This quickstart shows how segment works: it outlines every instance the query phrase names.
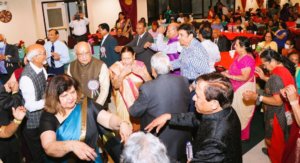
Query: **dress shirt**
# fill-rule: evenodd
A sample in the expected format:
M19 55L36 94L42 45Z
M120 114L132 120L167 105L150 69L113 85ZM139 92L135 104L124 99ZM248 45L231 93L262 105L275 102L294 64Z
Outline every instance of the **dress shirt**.
M181 52L182 48L182 47L179 42L179 41L174 42L169 44L168 43L164 41L164 35L160 33L159 33L157 37L157 39L155 43L152 43L151 47L150 48L155 51L159 51L164 53L167 54L171 54L179 52Z
M45 104L45 100L43 99L36 101L35 90L32 80L27 76L22 76L20 79L19 85L23 96L23 98L25 101L25 108L30 112L32 112L43 109ZM43 68L39 68L32 63L30 61L29 63L32 68L37 74L43 71L46 79L47 79L47 74L45 69Z
M180 68L181 72L181 75L189 79L190 80L194 80L200 75L204 74L209 73L209 65L208 63L209 59L208 54L204 48L199 41L198 41L194 38L188 47L183 47L183 48L179 57L179 59L171 62L172 66L174 70Z
M103 36L103 38L101 42L101 46L102 46L109 34L105 34L107 35Z
M88 19L85 17L82 19L78 20L74 20L70 22L69 26L72 28L73 28L73 34L77 36L79 36L83 35L87 33L87 27L86 27L89 23Z
M54 45L54 52L59 54L60 58L60 60L54 60L55 66L57 68L61 67L65 64L69 63L70 59L69 54L69 50L65 43L59 40L57 40L53 43ZM50 41L48 41L44 46L46 50L47 58L48 65L51 66L51 50L52 42Z
M99 77L100 91L98 98L96 99L96 103L97 103L103 106L108 96L110 84L109 71L106 64L104 62L101 67L100 73L98 79ZM68 66L67 74L70 76L71 76L70 69L71 66Z
M207 52L208 53L209 61L210 72L214 72L215 70L215 66L214 68L215 62L221 61L220 60L221 58L219 49L217 45L210 40L206 40L206 39L200 43L202 44L202 45Z
M155 40L156 39L159 33L158 31L155 32L151 29L147 31L152 35L152 36Z

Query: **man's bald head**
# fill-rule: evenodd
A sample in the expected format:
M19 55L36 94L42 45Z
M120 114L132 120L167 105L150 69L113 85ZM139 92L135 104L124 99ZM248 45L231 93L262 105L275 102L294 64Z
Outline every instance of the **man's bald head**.
M173 38L177 36L178 36L178 30L177 32L179 25L176 23L172 23L168 25L167 32L167 37L169 38Z
M84 64L88 64L91 60L92 58L91 45L86 42L80 42L76 44L74 48L77 58L80 63L86 65Z

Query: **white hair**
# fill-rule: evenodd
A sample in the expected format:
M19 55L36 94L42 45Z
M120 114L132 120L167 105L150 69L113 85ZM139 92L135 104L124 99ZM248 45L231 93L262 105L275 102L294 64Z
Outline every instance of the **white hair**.
M31 62L33 57L34 57L40 54L40 50L38 49L33 49L29 51L26 55L26 56L29 62L30 61Z
M167 155L167 151L165 146L164 145L158 138L154 136L151 133L137 132L131 135L125 145L121 157L121 163L169 163L170 161Z
M169 57L161 52L157 52L159 53L154 54L151 59L151 67L155 70L157 74L166 74L170 72L170 62Z

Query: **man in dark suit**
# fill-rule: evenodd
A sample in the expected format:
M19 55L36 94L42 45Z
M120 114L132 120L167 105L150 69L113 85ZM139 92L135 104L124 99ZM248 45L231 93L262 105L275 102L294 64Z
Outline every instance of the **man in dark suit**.
M170 62L168 56L163 54L159 52L151 58L152 74L157 79L147 82L141 86L139 92L139 96L132 106L128 109L131 116L136 117L140 117L142 130L154 119L162 114L167 113L185 113L188 111L189 99L189 84L187 79L181 76L176 76L169 74L170 68L169 70ZM185 130L181 128L174 128L167 125L158 135L161 141L165 144L167 148L168 154L173 161L183 161L185 158L185 146L186 142L190 139L189 131Z
M149 73L151 73L151 67L150 62L151 58L154 53L150 48L144 48L144 45L148 42L154 43L152 42L154 42L153 38L150 33L147 32L147 27L145 22L140 21L137 23L136 30L137 34L132 41L127 44L126 46L131 46L134 50L136 54L136 59L145 63L146 66ZM117 52L120 52L122 48L122 46L118 46L116 49Z
M219 51L222 52L226 51L230 51L231 45L230 41L225 37L223 35L222 37L219 29L214 29L213 32L212 37L212 41L217 44L218 48L219 46Z
M120 59L120 55L116 53L114 49L118 44L117 40L112 36L109 34L110 28L109 30L109 26L107 23L103 23L98 26L98 30L103 37L101 42L100 43L100 59L104 62L105 62L108 67L109 67L117 61L121 60Z
M16 69L20 66L18 64L19 62L19 58L18 49L16 46L8 44L6 42L4 35L0 34L0 73L0 79L3 84L7 82L11 75L14 71Z

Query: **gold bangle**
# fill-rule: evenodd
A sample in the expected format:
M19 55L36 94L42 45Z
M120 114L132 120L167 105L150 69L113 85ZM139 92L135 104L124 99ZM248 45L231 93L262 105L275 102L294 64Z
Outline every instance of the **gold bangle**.
M12 121L16 124L20 125L22 122L23 121L15 119Z

